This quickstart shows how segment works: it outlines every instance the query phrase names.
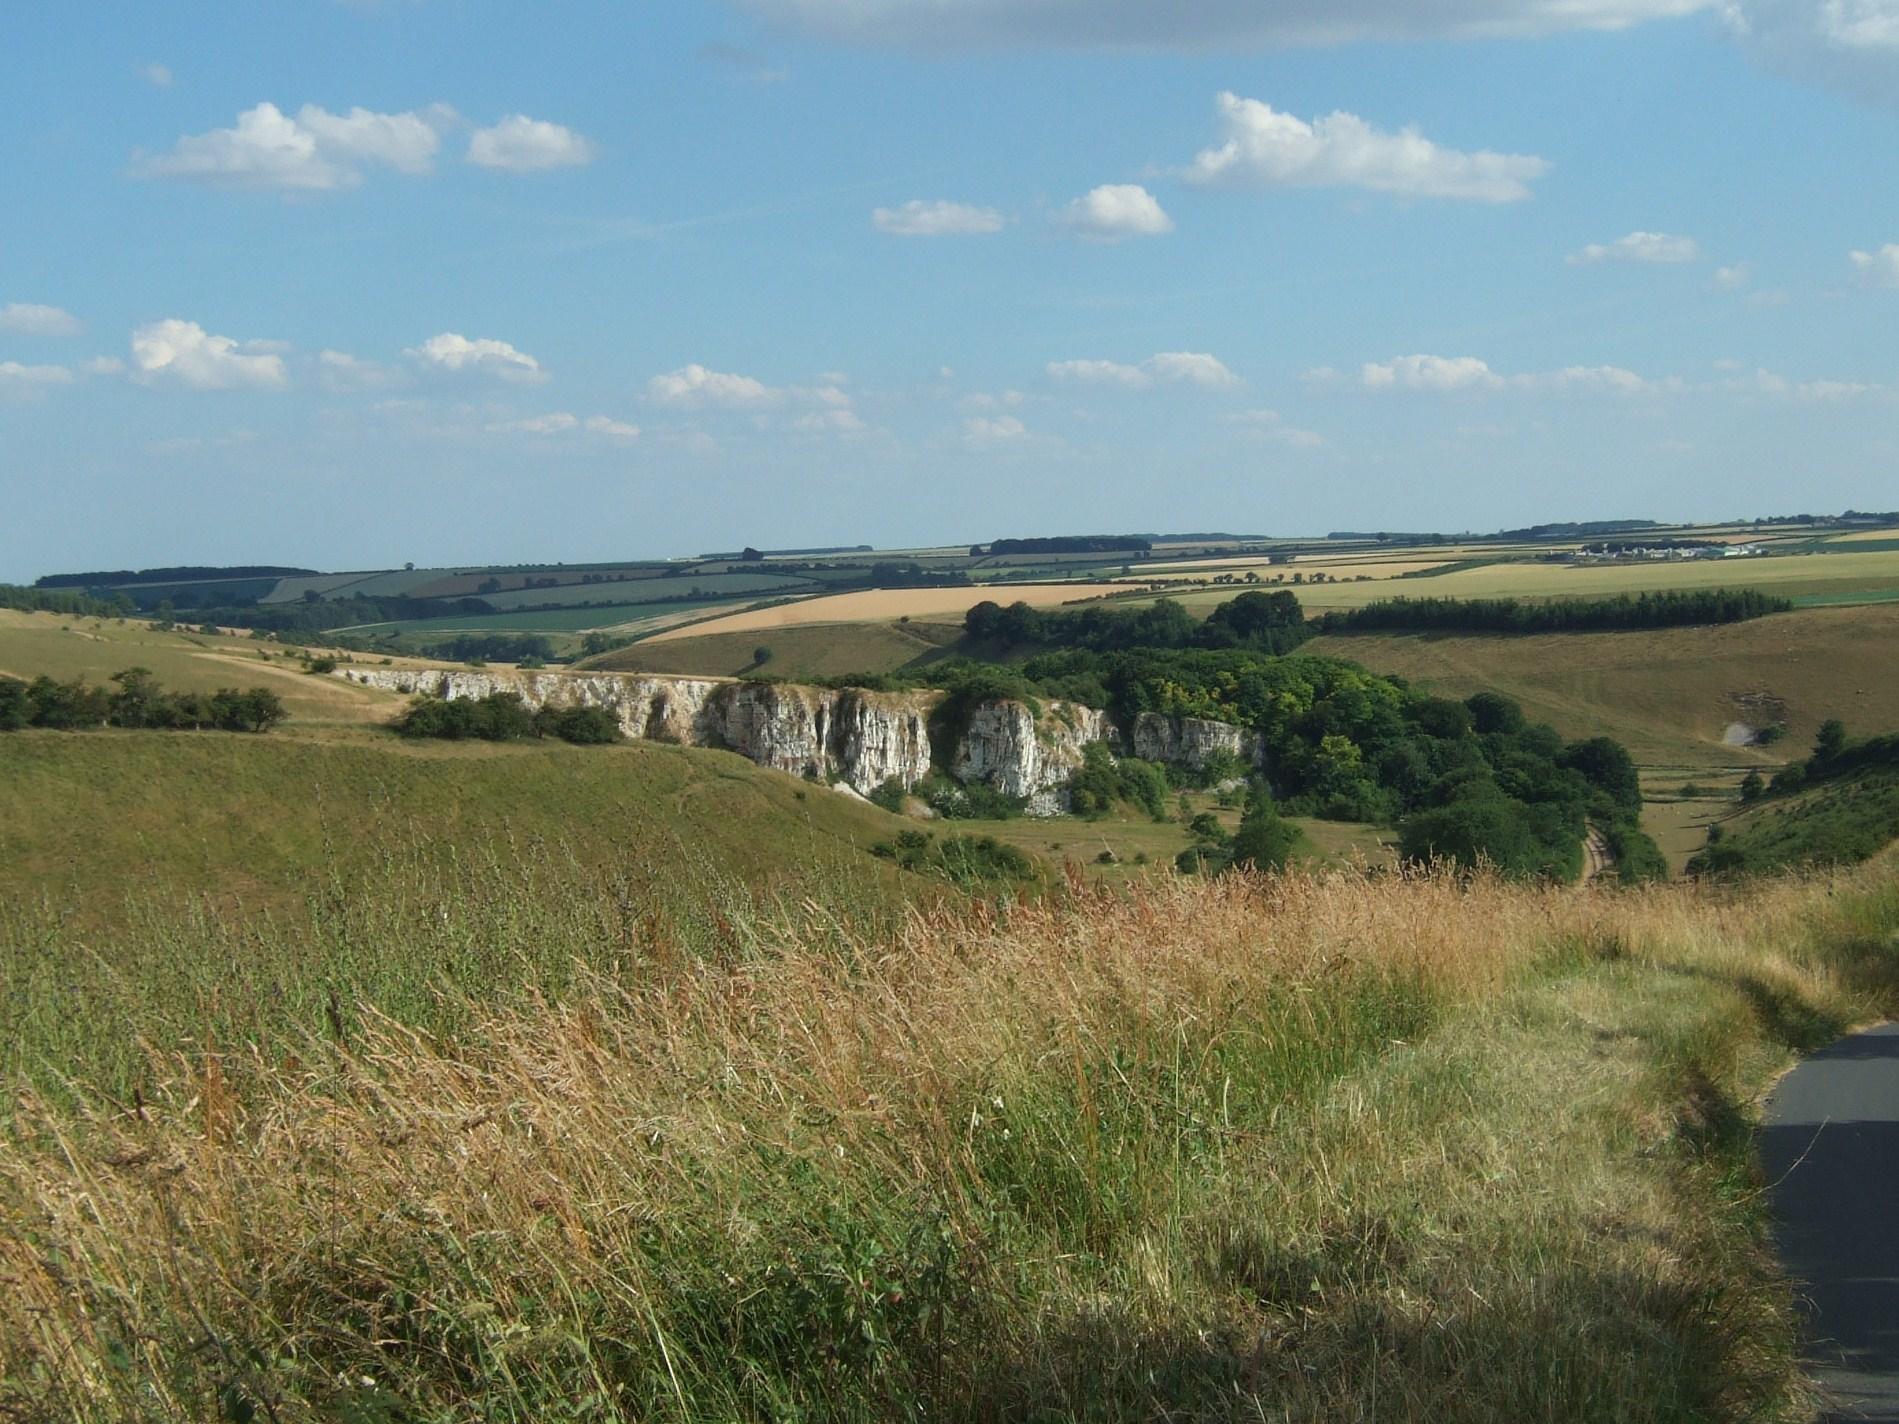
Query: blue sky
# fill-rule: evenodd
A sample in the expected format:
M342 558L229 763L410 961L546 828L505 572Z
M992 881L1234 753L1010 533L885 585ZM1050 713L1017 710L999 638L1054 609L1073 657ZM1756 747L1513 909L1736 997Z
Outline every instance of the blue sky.
M658 555L729 546L938 542L1077 530L1490 528L1563 517L1689 518L1898 504L1899 0L764 0L525 6L477 0L287 0L281 4L31 6L10 17L0 261L0 579L76 567L253 561L332 567Z

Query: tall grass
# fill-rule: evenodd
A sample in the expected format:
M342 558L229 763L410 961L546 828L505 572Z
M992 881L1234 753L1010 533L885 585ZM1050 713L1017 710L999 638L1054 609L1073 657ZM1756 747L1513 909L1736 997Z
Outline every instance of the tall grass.
M1798 1415L1787 1298L1761 1259L1744 1149L1745 1096L1786 1054L1881 1004L1899 898L1890 864L1829 880L1775 882L1739 892L1548 890L1426 875L1184 879L1018 905L921 910L875 925L809 901L717 904L687 940L596 903L550 907L525 883L516 929L463 946L470 967L430 987L453 1007L418 1018L397 998L304 1038L153 1036L136 1095L19 1085L0 1145L0 1415L28 1419L1635 1419ZM310 951L428 962L456 943L395 906ZM479 1001L492 955L609 942L497 1007Z

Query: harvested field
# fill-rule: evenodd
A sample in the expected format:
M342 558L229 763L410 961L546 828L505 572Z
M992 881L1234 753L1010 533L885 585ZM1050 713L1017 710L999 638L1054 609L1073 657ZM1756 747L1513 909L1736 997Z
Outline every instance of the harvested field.
M811 599L783 606L741 612L659 634L647 641L658 643L691 636L756 631L813 624L877 621L905 617L930 618L960 618L970 607L987 600L1006 604L1021 600L1039 606L1057 605L1101 596L1114 590L1101 584L1049 584L861 591Z

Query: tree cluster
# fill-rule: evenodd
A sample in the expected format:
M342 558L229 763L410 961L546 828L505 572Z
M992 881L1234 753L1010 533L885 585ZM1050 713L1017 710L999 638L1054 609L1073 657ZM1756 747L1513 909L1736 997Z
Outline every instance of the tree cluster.
M0 608L29 612L51 612L76 617L125 617L135 612L134 605L121 594L105 600L77 591L0 584Z
M1396 598L1380 600L1359 609L1326 613L1314 622L1325 634L1379 631L1443 631L1533 633L1643 629L1737 623L1792 609L1791 601L1750 589L1710 589L1624 595L1601 599L1560 599L1543 603L1524 602L1513 598L1466 600L1443 598Z
M147 669L134 667L113 675L111 688L88 684L78 679L62 683L44 675L28 682L0 675L0 732L34 727L64 730L89 730L104 727L185 730L220 730L262 733L284 721L287 714L277 693L265 688L221 689L210 693L165 691Z
M1121 610L1094 603L1074 609L1037 609L1022 601L1004 607L991 600L977 604L965 613L964 628L969 639L1010 649L1028 647L1084 649L1097 652L1139 649L1243 648L1266 652L1288 652L1312 636L1296 596L1284 590L1274 592L1248 591L1218 606L1205 620L1196 620L1180 603L1165 598L1141 609Z
M425 697L417 699L394 725L402 736L454 740L512 741L551 736L577 744L607 744L623 739L617 718L605 708L583 706L528 708L518 693L498 692L479 698L444 699Z

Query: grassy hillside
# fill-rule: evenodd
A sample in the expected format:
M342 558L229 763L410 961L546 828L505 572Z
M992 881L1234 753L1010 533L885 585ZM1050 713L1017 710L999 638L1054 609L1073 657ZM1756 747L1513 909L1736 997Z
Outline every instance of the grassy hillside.
M1855 863L1868 858L1899 837L1899 770L1871 769L1824 782L1794 794L1773 795L1712 825L1712 839L1696 858L1695 867L1720 874L1764 874L1792 867Z
M1899 606L1811 609L1723 627L1517 637L1425 634L1328 636L1309 645L1307 650L1358 662L1374 671L1399 674L1444 695L1465 696L1482 689L1498 690L1520 701L1530 715L1572 736L1605 733L1623 742L1639 760L1680 765L1769 764L1803 753L1822 720L1839 716L1855 726L1899 726L1899 681L1890 672L1899 662ZM1757 727L1784 720L1789 735L1779 747L1741 749L1724 743L1729 726L1738 722Z
M291 650L244 635L204 634L182 626L162 632L148 621L76 618L49 613L23 613L0 609L0 673L26 679L45 674L62 681L78 677L99 684L132 665L148 667L165 687L175 690L212 692L222 687L266 686L278 693L295 720L333 723L360 723L386 720L401 699L329 678L307 676Z
M1795 1420L1809 1407L1794 1359L1792 1295L1769 1266L1747 1138L1753 1098L1792 1055L1893 1007L1899 874L1890 862L1830 881L1607 893L1401 877L1184 880L1009 909L947 910L874 926L825 904L724 911L724 929L690 953L640 933L528 1002L460 986L434 1032L340 1014L293 1041L167 1020L136 1000L122 1031L152 1044L139 1096L12 1094L0 1162L0 1408L26 1419L1086 1419ZM562 903L575 886L496 883L440 910L461 930L514 915L536 927L515 949L564 956L615 925L611 894ZM454 942L390 921L369 942L384 961L433 963ZM264 938L320 975L340 941Z

